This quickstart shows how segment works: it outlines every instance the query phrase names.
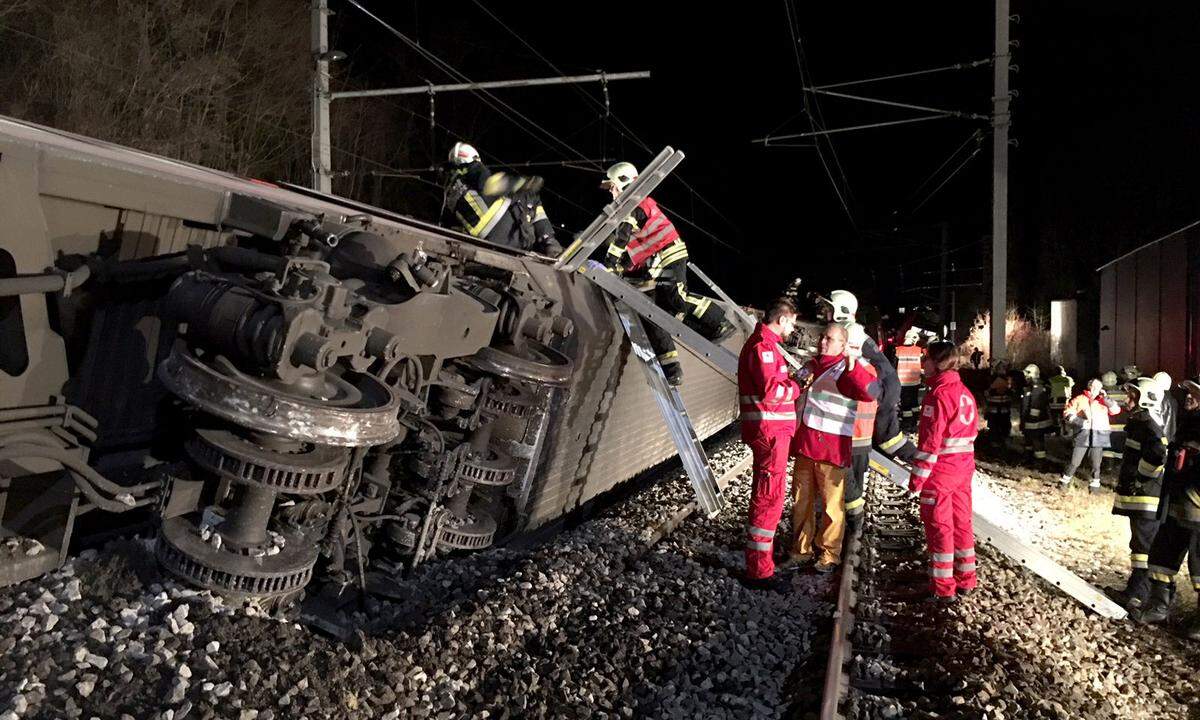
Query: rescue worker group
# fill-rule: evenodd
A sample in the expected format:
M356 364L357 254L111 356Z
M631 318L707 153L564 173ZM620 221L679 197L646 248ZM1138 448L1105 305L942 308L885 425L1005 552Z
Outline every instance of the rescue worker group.
M1016 446L1030 463L1048 470L1047 437L1061 438L1071 451L1058 481L1068 489L1085 458L1090 466L1089 492L1102 492L1101 473L1105 461L1118 465L1112 513L1129 518L1130 571L1124 588L1105 588L1139 623L1158 624L1168 620L1177 575L1186 556L1192 585L1200 589L1200 378L1175 384L1165 372L1144 377L1133 364L1089 380L1077 395L1074 381L1060 365L1046 378L1035 363L1017 371L1000 361L983 370L980 349L962 359L958 346L912 328L886 354L856 319L858 300L849 290L835 290L820 301L826 324L812 359L796 370L783 357L799 317L795 298L786 294L771 303L740 352L738 370L741 438L753 452L753 474L742 583L757 591L790 592L785 575L806 570L829 574L840 564L844 538L859 531L864 510L864 482L872 448L911 467L909 490L918 498L927 541L930 601L947 605L977 587L971 491L977 437L1002 458ZM475 147L460 141L449 152L445 202L461 231L488 241L553 257L563 253L540 199L542 179L488 171ZM674 225L653 199L646 196L608 239L602 262L706 338L719 343L733 330L720 304L687 291L687 248ZM683 375L674 343L669 333L648 322L646 329L667 381L679 386ZM775 537L785 503L789 459L792 463L792 537L777 566ZM636 166L622 161L609 168L600 186L616 198L639 176ZM982 416L960 369L984 380ZM1200 611L1188 621L1187 636L1200 640Z

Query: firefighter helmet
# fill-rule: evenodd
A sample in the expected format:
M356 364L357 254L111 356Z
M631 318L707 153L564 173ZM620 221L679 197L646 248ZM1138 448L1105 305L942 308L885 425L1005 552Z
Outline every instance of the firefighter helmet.
M451 149L449 155L449 160L452 164L461 166L470 164L480 160L480 156L478 152L472 145L462 142L457 142Z
M1110 370L1103 373L1100 378L1102 385L1106 388L1115 388L1118 382L1118 378L1116 373Z
M605 189L614 188L619 192L621 192L638 177L639 173L637 168L632 164L628 162L618 162L606 170L606 176L600 186Z
M832 306L832 320L835 322L854 322L858 307L858 302L856 296L851 292L844 290L833 290L830 294L829 298L820 298Z
M1164 394L1168 392L1173 385L1173 381L1169 374L1164 371L1160 371L1154 374L1153 379L1155 382L1162 390Z
M1030 382L1037 382L1040 378L1040 368L1035 364L1028 364L1023 370L1023 374L1026 380Z
M1193 379L1187 379L1179 383L1178 387L1197 400L1200 400L1200 377Z
M1135 382L1140 375L1140 371L1137 365L1132 363L1123 367L1120 372L1119 375L1122 380L1126 382Z
M1165 397L1166 391L1155 378L1140 377L1133 381L1126 383L1125 388L1127 392L1136 393L1136 402L1138 407L1154 413L1159 409Z
M1055 365L1055 371L1056 375L1062 377L1067 377L1067 371L1065 367L1061 365Z
M921 335L921 330L914 326L907 330L904 337L904 345L914 345L919 342Z

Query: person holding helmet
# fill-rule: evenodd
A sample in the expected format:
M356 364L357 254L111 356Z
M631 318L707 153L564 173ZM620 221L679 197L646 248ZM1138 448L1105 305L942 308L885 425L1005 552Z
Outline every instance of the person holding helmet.
M865 475L869 465L869 456L872 445L888 456L909 461L916 449L901 429L899 415L900 384L895 368L880 349L875 341L867 336L861 346L862 361L868 372L875 376L880 388L878 401L860 401L857 408L852 445L851 471L846 483L845 495L846 531L850 535L857 531L865 511ZM853 292L833 289L828 298L818 296L825 306L823 314L826 320L841 323L855 323L859 303Z
M920 328L912 327L906 331L902 345L895 348L897 373L901 387L900 406L902 421L907 422L915 418L919 404L919 391L921 383L921 372L923 349L918 345L921 335Z
M656 304L674 315L709 340L718 343L734 330L721 305L708 298L688 292L687 281L688 251L676 228L652 197L645 197L618 226L609 239L603 262L608 269L619 272L652 295ZM669 334L652 323L647 323L646 327L649 338L669 381L677 385L683 380L674 343ZM616 199L638 176L638 169L629 162L618 162L609 168L601 185Z
M971 480L975 469L974 444L977 432L977 408L973 395L962 382L958 374L959 352L952 342L934 342L922 362L929 391L925 395L920 413L917 449L914 459L909 489L920 496L920 515L924 523L930 560L929 567L932 600L942 603L954 603L957 594L971 594L977 585L972 514Z
M1069 486L1086 454L1090 462L1092 473L1089 491L1095 494L1101 490L1100 472L1104 449L1111 443L1110 417L1123 411L1117 402L1108 397L1100 378L1092 378L1083 393L1071 399L1063 411L1064 425L1074 432L1072 456L1060 480L1061 487L1065 489Z
M1200 592L1200 378L1181 382L1177 387L1184 393L1182 411L1178 419L1177 434L1171 444L1163 488L1169 496L1169 510L1150 547L1148 572L1150 589L1147 601L1134 617L1143 624L1157 624L1167 621L1175 591L1174 577L1179 570L1186 554L1191 584ZM1200 640L1200 612L1196 612L1186 625L1184 633L1189 639Z
M1056 365L1053 376L1048 379L1049 401L1049 411L1051 418L1055 419L1057 423L1056 427L1060 434L1066 434L1066 427L1061 423L1067 403L1071 398L1075 380L1069 376L1064 366Z
M1116 372L1110 370L1101 375L1102 384L1108 398L1114 401L1120 409L1119 413L1111 418L1111 431L1109 447L1103 451L1103 457L1112 461L1119 467L1122 461L1125 442L1125 425L1128 417L1127 402L1127 394L1124 388L1124 383L1120 381Z
M789 449L795 458L793 473L793 529L795 536L790 554L792 563L804 563L813 558L814 550L819 554L815 568L820 573L831 572L840 561L844 534L844 498L847 469L851 463L851 446L857 402L878 399L879 383L859 360L866 333L858 323L830 323L818 343L818 355L805 366L813 380L797 403L799 421ZM816 496L821 498L824 510L819 529L815 525Z
M1106 588L1106 592L1116 601L1131 611L1140 608L1145 601L1149 590L1148 564L1150 548L1161 521L1160 501L1169 441L1165 430L1166 396L1171 386L1152 378L1141 377L1125 386L1128 395L1127 404L1130 414L1126 426L1126 447L1118 478L1112 513L1129 517L1131 532L1130 548L1131 570L1125 589Z
M563 252L539 197L544 180L536 176L528 178L501 172L492 174L483 163L477 150L469 143L457 142L451 149L449 155L449 177L444 203L452 209L462 230L475 237L506 246L556 256Z
M1050 415L1050 399L1049 392L1041 380L1040 370L1036 364L1029 364L1024 368L1025 388L1021 396L1020 413L1020 430L1024 438L1026 452L1032 455L1035 462L1046 460L1045 438L1055 424Z
M796 427L796 400L804 389L791 375L778 347L794 330L797 313L795 305L787 298L779 298L771 304L740 352L737 376L740 406L740 427L742 440L750 446L753 458L753 481L748 515L744 583L753 589L774 589L772 581L775 571L772 555L774 537L784 504L789 443Z

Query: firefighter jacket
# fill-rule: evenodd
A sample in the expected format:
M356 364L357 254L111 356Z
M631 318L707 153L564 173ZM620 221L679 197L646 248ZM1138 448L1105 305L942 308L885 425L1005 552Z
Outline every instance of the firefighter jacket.
M1054 424L1049 412L1050 396L1047 387L1039 382L1029 385L1022 395L1020 419L1022 431L1048 431Z
M812 373L813 381L796 403L799 423L791 445L791 454L840 467L848 467L851 463L852 436L858 402L874 400L879 396L878 380L860 362L856 362L853 369L847 369L845 355L830 356L822 355L811 360L806 367Z
M512 204L512 199L500 193L487 194L485 188L493 176L484 164L477 161L454 172L446 193L446 204L453 210L463 230L474 237L486 238L505 216Z
M905 460L910 458L915 449L901 429L899 421L899 408L901 389L895 366L887 358L874 341L869 338L863 345L863 358L868 361L878 373L880 392L874 425L874 444L885 454Z
M802 392L799 384L788 375L788 367L777 346L780 337L760 322L744 344L739 356L738 377L741 437L746 442L765 437L790 437L795 433L796 421L795 402Z
M974 443L978 428L978 413L974 397L962 382L958 372L951 370L939 373L927 381L929 389L923 401L919 420L917 450L913 460L913 468L910 480L910 489L917 492L926 484L943 476L951 480L969 479L975 470Z
M915 345L901 345L896 348L896 369L899 382L902 387L914 387L921 385L921 365L923 349Z
M1093 398L1087 390L1072 399L1063 410L1063 415L1070 427L1075 428L1074 447L1088 447L1109 448L1111 443L1111 433L1110 416L1123 412L1116 402L1102 394Z
M1169 514L1184 527L1200 531L1200 410L1183 414L1178 420L1177 434L1174 441L1170 443L1170 453L1165 475L1165 488L1169 497Z
M652 278L658 274L653 272L654 266L662 268L687 259L687 249L674 225L652 198L647 197L634 209L630 216L620 223L610 239L606 260L610 267L620 266L629 271L650 270Z
M1149 519L1158 518L1168 447L1168 443L1163 426L1144 410L1135 410L1130 416L1126 426L1125 450L1119 471L1113 514Z
M880 403L876 400L867 400L858 402L853 428L852 441L852 454L856 455L869 453L872 444L877 411ZM868 372L877 385L878 373L872 364L861 358L858 363Z
M1011 388L1011 383L1008 377L1001 375L994 376L991 384L985 394L985 400L987 404L989 414L995 412L1000 412L1007 413L1012 401Z
M1074 386L1074 381L1071 377L1063 375L1056 375L1048 379L1048 385L1050 396L1051 405L1062 405L1066 403L1071 396L1071 393Z

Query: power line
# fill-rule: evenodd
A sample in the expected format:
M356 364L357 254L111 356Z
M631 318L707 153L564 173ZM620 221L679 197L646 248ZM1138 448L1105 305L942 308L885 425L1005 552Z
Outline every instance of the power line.
M822 85L814 87L814 89L828 89L911 77L921 76L945 71L970 69L993 63L992 57L965 63L959 63L922 70L894 74L850 81Z

